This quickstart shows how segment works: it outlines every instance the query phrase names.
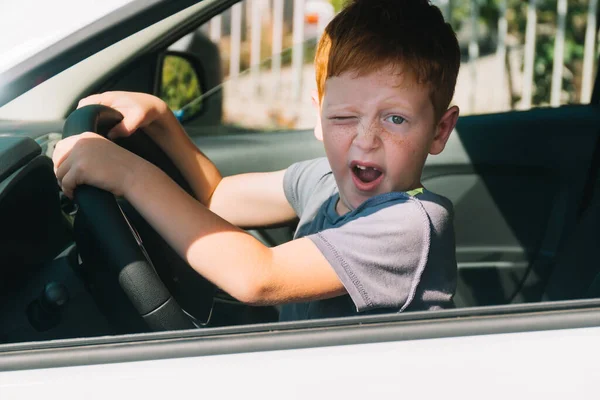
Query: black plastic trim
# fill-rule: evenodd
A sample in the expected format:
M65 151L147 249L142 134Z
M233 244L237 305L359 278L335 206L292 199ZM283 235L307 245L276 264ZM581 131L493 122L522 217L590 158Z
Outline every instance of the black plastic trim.
M68 36L1 74L0 75L0 107L18 96L75 64L119 41L159 21L199 2L201 0L137 0L110 13L98 20Z
M5 179L14 172L26 164L37 156L41 154L41 147L32 138L19 136L5 135L0 135L0 182Z
M202 10L202 12L192 15L168 32L163 36L152 43L146 48L146 54L147 54L157 51L161 51L186 35L198 28L205 22L217 15L230 8L237 3L241 2L243 0L220 0L222 1L212 3Z

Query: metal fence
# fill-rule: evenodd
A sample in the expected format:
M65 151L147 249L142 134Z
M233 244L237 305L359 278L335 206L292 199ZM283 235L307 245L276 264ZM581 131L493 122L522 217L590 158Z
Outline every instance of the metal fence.
M240 59L242 39L242 16L245 15L249 31L250 51L250 74L256 79L261 72L261 36L268 32L271 36L271 62L270 69L271 79L276 88L281 83L281 79L284 23L292 26L292 90L293 98L299 100L302 92L304 60L304 49L305 9L307 0L248 0L233 6L228 15L230 28L227 32L230 44L229 78L237 78L240 73ZM516 108L527 109L531 107L534 88L534 68L538 19L538 0L522 0L528 2L524 40L520 45L522 52L522 63L520 91L520 101ZM480 57L479 25L481 0L434 0L433 3L439 6L446 18L449 18L450 11L455 3L469 3L470 17L462 23L469 25L467 72L471 87L468 99L469 106L473 109L476 102L475 89L480 82L478 74L477 62ZM594 77L595 61L597 57L596 43L597 39L597 16L598 0L589 0L587 15L583 62L579 99L583 104L590 101ZM549 105L560 106L563 80L565 45L566 18L569 11L567 0L556 0L556 35L554 39L554 52ZM507 0L496 0L498 12L496 50L497 78L502 86L507 78L506 66L508 25L507 20L508 5ZM217 43L223 34L222 25L222 17L218 16L210 21L210 36ZM270 15L270 32L264 30L263 19L266 12ZM284 6L293 9L292 17L284 15Z
M533 82L537 18L537 8L538 0L528 0L527 15L524 49L522 100L521 107L525 109L530 108L532 104ZM595 52L597 29L597 0L590 0L588 6L582 79L580 99L581 103L586 103L590 101L592 91L594 62L597 57ZM557 24L554 51L550 105L559 107L563 78L566 20L568 9L568 0L557 0ZM506 80L504 64L507 48L506 40L507 32L507 0L497 1L499 11L497 56L499 65L499 80ZM469 61L473 81L477 83L477 75L475 63L479 55L478 36L478 24L480 0L470 0L471 6L471 39L469 45ZM442 10L447 19L453 2L452 0L439 0L434 1Z

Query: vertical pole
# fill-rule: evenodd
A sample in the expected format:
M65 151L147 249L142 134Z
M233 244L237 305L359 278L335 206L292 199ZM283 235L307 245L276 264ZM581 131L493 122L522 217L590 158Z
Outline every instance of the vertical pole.
M565 29L567 10L567 0L558 0L557 9L557 34L555 40L552 78L551 89L551 104L554 108L560 106L563 73L564 55Z
M230 57L230 79L235 78L239 76L240 68L241 41L242 13L242 4L237 2L231 9L231 34Z
M292 90L292 95L294 100L298 101L301 99L302 91L303 62L304 54L304 23L305 15L304 17L305 7L304 0L294 0L293 27L293 43L292 66L293 73Z
M283 28L283 21L284 15L283 0L273 0L273 17L272 58L273 92L276 97L280 91L281 79L281 56L282 50Z
M221 15L219 15L212 18L210 24L210 37L212 41L218 44L220 41L222 29L222 19Z
M469 103L470 112L474 112L475 108L476 100L477 76L477 71L476 62L479 57L478 30L479 10L479 0L471 0L471 15L470 19L471 29L471 36L468 49L469 59L469 64L471 79Z
M595 54L596 36L596 30L597 22L596 15L598 3L598 0L590 0L588 11L586 33L585 40L582 84L581 103L589 103L591 100L593 81L593 72L594 62L596 58Z
M534 66L537 18L536 7L536 0L529 0L527 15L527 19L525 43L524 68L523 79L522 101L521 105L523 109L527 109L531 108L533 88Z
M507 50L506 47L506 40L508 28L506 15L507 7L507 0L501 0L499 6L498 35L498 44L496 54L500 84L499 85L502 95L507 88L509 90L510 86L507 87L506 82L506 70L505 63ZM509 106L511 103L510 98L511 100L512 93L508 93L509 99Z
M261 53L261 4L262 0L251 0L251 22L250 26L251 34L250 72L252 84L254 85L254 91L259 92L259 81Z

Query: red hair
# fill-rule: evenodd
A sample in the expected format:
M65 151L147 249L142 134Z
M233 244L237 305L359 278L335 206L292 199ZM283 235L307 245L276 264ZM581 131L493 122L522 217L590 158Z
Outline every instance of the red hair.
M385 67L389 67L405 72L407 67L418 83L428 86L436 115L439 118L448 107L452 99L460 64L460 51L454 31L444 20L440 10L425 0L353 0L329 23L318 45L315 58L316 79L319 98L322 102L326 79L351 71L361 76Z

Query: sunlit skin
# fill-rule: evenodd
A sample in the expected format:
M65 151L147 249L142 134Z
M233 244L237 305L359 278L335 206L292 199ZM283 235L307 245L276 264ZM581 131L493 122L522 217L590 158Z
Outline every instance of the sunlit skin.
M458 107L451 107L437 120L428 87L417 83L413 75L396 68L388 67L360 77L352 71L326 80L323 98L320 104L320 114L315 136L324 142L325 150L338 186L341 200L337 205L337 211L341 215L356 208L367 199L380 194L396 191L406 191L422 187L420 180L422 169L428 154L437 154L442 151L458 117ZM353 177L352 167L357 164L377 168L383 175L366 190Z
M128 136L141 127L172 159L194 190L195 198L191 197L155 166L94 133L88 132L62 140L56 145L53 156L56 174L65 194L72 198L76 185L89 184L125 197L157 231L197 272L242 302L261 305L319 300L345 294L346 289L324 255L308 237L301 238L273 247L267 247L239 227L265 226L294 220L296 216L283 191L284 171L244 174L223 178L211 161L202 154L164 103L156 97L140 93L109 92L85 98L79 105L102 103L122 113L125 119L111 133L111 137ZM349 73L327 79L323 101L319 105L319 121L315 130L317 137L322 138L341 194L336 210L342 215L371 197L385 192L409 190L420 186L420 174L427 155L442 151L459 114L456 107L449 108L439 119L435 119L429 87L417 84L410 74L399 74L396 69L386 69L364 76ZM351 169L355 165L378 168L382 173L379 179L366 183L357 180Z

